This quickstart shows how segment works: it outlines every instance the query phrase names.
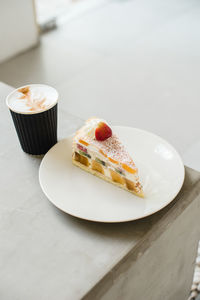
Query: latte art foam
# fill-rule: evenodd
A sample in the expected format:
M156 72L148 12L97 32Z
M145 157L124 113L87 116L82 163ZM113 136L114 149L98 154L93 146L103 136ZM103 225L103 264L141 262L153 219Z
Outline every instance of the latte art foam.
M40 84L32 84L17 89L10 94L7 98L7 104L9 108L15 112L22 113L31 114L41 112L46 110L50 108L56 104L58 100L58 95L57 91L53 88L49 86Z

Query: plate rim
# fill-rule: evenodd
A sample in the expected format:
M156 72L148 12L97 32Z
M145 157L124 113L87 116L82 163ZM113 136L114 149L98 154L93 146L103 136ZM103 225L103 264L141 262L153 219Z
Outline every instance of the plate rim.
M166 144L171 147L176 154L180 164L182 167L182 178L179 189L177 189L177 190L168 202L161 206L159 209L154 212L150 212L143 215L142 217L140 216L133 219L119 220L111 220L113 221L105 220L99 220L90 218L82 217L78 215L66 211L60 207L53 201L52 201L50 196L47 195L46 191L45 191L41 182L41 170L43 166L45 158L48 154L51 151L58 146L58 144L68 139L74 135L74 133L71 134L64 138L60 140L51 148L48 151L44 156L40 164L38 173L39 177L39 183L42 190L45 195L50 202L57 208L63 212L73 217L75 217L82 220L91 221L89 222L106 223L112 224L117 223L122 223L134 221L146 218L147 217L157 213L161 210L169 205L176 197L179 193L183 185L185 178L185 167L183 163L183 161L180 155L176 149L166 140L160 136L156 134L146 130L139 128L129 126L113 125L113 128L118 128L131 129L142 132L146 134L149 134L157 138L158 138Z

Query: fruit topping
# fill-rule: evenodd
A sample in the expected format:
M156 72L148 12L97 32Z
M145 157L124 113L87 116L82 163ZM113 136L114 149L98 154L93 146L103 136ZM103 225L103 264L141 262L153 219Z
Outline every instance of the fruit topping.
M88 154L80 150L79 153L80 154L89 158L90 158L92 157Z
M81 139L79 139L79 141L80 143L86 145L84 146L88 146L90 144Z
M132 174L136 173L137 169L135 169L137 168L133 169L127 165L123 163L122 166L126 171Z
M132 181L125 178L126 185L128 189L133 191L134 189L135 191L135 186L133 181L132 183Z
M82 151L86 153L87 153L87 149L81 145L79 144L77 144L77 148Z
M107 157L107 155L100 149L99 151L103 156Z
M95 160L99 163L104 166L106 166L106 163L98 158L95 158Z
M110 173L113 181L123 185L124 183L124 178L122 177L117 173L111 169L110 168Z
M104 170L101 164L99 163L95 160L93 160L92 163L92 169L101 173L104 174Z
M122 175L124 175L124 174L123 170L119 169L115 169L116 172Z
M110 127L105 123L103 122L99 122L97 128L95 130L95 134L96 140L101 141L103 141L107 139L112 136L112 131Z
M76 152L75 151L74 159L84 165L88 167L89 166L89 162L87 157L83 156Z
M118 164L118 161L115 160L110 157L108 159L113 163Z

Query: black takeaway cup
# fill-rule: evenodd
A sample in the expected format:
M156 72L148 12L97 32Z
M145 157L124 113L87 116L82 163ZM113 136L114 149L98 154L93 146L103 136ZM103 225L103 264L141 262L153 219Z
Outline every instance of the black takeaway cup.
M57 114L58 92L54 88L47 85L41 84L31 84L19 88L15 90L8 95L6 99L6 103L10 110L12 117L16 130L21 146L24 152L34 155L38 155L45 154L57 141Z

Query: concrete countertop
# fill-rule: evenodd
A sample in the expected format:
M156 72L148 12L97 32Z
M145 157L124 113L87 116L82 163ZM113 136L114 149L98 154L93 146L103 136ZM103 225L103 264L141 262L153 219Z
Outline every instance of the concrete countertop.
M24 153L21 149L7 108L5 104L5 98L12 88L0 82L0 110L1 114L0 125L2 130L0 160L2 173L1 178L0 223L0 299L12 300L39 299L45 300L88 299L132 299L133 291L137 299L147 299L153 282L157 282L152 292L156 292L158 298L150 298L156 300L164 297L170 285L170 292L167 299L181 299L189 293L191 283L197 243L200 233L198 210L200 206L200 173L186 167L186 179L182 190L173 202L161 211L145 219L122 224L99 224L76 219L60 211L51 204L42 192L38 180L38 169L41 159ZM59 111L61 136L67 136L82 124L82 120L63 111ZM179 291L180 298L175 297L177 292L175 286L176 280L180 283L176 286ZM145 292L140 284L146 285ZM190 236L190 241L186 244L187 237ZM163 285L162 277L165 281L165 285ZM146 298L141 298L142 294Z

